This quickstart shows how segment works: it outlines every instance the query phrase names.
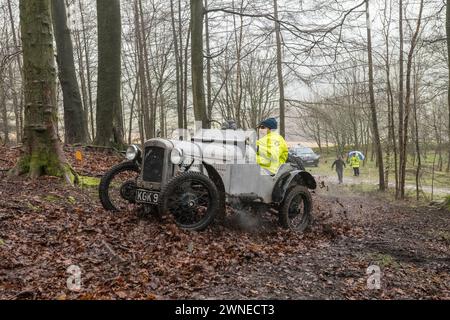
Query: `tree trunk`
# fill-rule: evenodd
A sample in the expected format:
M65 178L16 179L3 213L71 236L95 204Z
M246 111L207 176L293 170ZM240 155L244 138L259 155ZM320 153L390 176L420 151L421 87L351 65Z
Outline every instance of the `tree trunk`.
M203 0L191 0L191 13L192 35L191 53L192 67L192 80L193 100L195 120L202 123L202 128L209 128L210 124L207 114L205 96L204 88L203 41L203 12Z
M137 80L134 87L132 101L131 105L129 122L129 126L128 131L129 129L128 138L128 144L131 145L132 143L132 138L133 120L134 113L137 97L138 88L139 84L139 80Z
M236 78L234 98L233 105L235 120L239 128L243 127L244 120L242 114L243 109L241 105L242 103L243 90L242 86L242 53L243 31L243 15L240 16L240 23L238 28L236 21L236 15L233 15L234 29L234 34L236 49ZM243 1L241 1L239 9L241 13L243 10ZM233 11L235 5L233 0Z
M52 18L57 49L57 60L59 72L59 77L63 93L64 115L65 137L65 142L69 144L82 143L86 143L88 139L88 131L82 104L81 96L76 76L75 65L73 54L73 46L70 31L67 25L67 17L65 4L63 0L52 0Z
M120 92L121 84L121 25L120 4L120 0L97 0L98 30L98 78L97 101L97 114L96 121L97 125L96 144L100 146L119 146L123 145L123 125L122 121Z
M391 83L390 60L389 38L391 17L390 16L387 22L387 29L385 33L384 33L386 45L386 57L385 61L387 88L388 112L388 128L389 132L388 143L388 153L392 152L394 158L394 162L395 190L399 190L398 167L398 154L396 138L395 129L394 102L394 97ZM388 6L387 1L389 0L385 0L385 6L384 11L385 19L387 19L386 14L386 10ZM388 170L386 174L386 185L388 188L388 178L389 170ZM391 160L389 156L389 167L390 169L391 164ZM390 15L392 11L392 5L390 8Z
M166 137L165 120L165 100L163 88L161 88L161 91L159 96L160 104L160 137Z
M88 123L89 125L89 106L87 88L85 74L84 58L83 53L80 32L74 33L74 37L76 46L76 59L78 62L78 74L80 78L80 86L82 103L83 107L84 119L88 131L87 134L87 138L91 140L89 134Z
M4 137L3 144L7 145L10 143L9 134L9 128L8 113L6 101L6 88L4 82L0 80L0 106L2 115L3 129Z
M141 141L151 138L151 134L150 107L149 99L148 94L149 92L147 83L146 68L144 53L143 34L140 11L140 0L135 0L135 28L138 51L137 58L138 56L138 74L140 86L140 102L141 114L143 122L144 135L145 139Z
M20 8L22 43L23 47L25 98L24 149L24 153L12 173L16 175L28 173L31 178L36 178L43 174L64 177L68 183L74 183L76 176L66 160L57 133L56 80L56 72L54 60L52 25L50 0L20 0Z
M398 177L399 181L398 188L396 191L396 198L404 198L404 171L402 170L403 164L406 160L404 158L406 154L403 149L404 145L403 140L403 131L404 105L403 101L404 93L404 73L403 36L403 1L399 0L399 46L400 44L399 53L399 86L398 90L399 108L398 116L399 126L398 130L399 148L399 168Z
M18 97L15 86L14 80L14 76L13 67L11 63L8 68L9 75L9 79L10 83L9 82L13 103L13 108L15 116L15 123L16 129L15 127L16 135L16 141L18 144L21 140L22 132L21 130L22 124L21 107L19 106Z
M274 0L274 9L275 27L277 50L277 64L279 91L279 105L280 111L279 109L280 117L280 135L285 136L285 105L284 84L283 73L282 56L281 37L281 33L280 24L278 20L278 5L277 0Z
M446 171L447 173L450 172L450 1L447 1L446 6L446 25L447 45L448 63L449 71L448 92L447 96L448 110L448 141L449 139L448 148L448 159Z
M141 101L142 94L141 93L141 89L142 87L140 83L138 84L137 89L137 111L139 130L140 142L142 145L145 141L145 136L143 119ZM139 76L137 80L139 82L140 82Z
M182 84L182 63L180 59L180 55L178 38L175 21L175 16L173 0L170 0L171 18L172 28L174 47L176 74L176 83L177 105L177 110L178 128L183 128L183 106L182 89L183 91Z
M22 82L22 87L20 93L21 98L20 100L20 104L18 103L17 94L14 94L13 102L16 108L17 105L16 118L16 127L18 124L18 128L16 128L17 136L17 144L22 140L23 128L23 99L24 101L23 92L23 73L22 62L19 54L16 58L17 65L20 71L19 71ZM11 0L8 0L7 3L8 7L8 11L10 19L12 37L14 46L16 50L20 50L20 48L17 37L16 32L16 27L14 22L14 18L11 4Z
M184 50L184 67L183 88L183 110L184 124L183 129L187 129L188 125L187 103L188 91L188 55L192 32L192 23L190 22L188 33Z
M417 72L416 70L414 77L414 100L413 104L414 112L415 137L415 144L417 157L416 178L416 199L419 200L420 191L419 186L420 173L422 165L422 161L420 151L419 137L418 120L417 112L418 102L418 89Z
M154 95L152 83L152 78L150 75L150 67L149 62L150 62L147 45L146 29L145 28L144 13L142 4L142 0L138 0L139 7L140 23L141 32L143 60L145 68L143 70L144 74L146 78L147 87L146 91L141 93L148 99L148 109L143 111L145 111L144 116L148 117L148 121L146 129L146 138L149 139L155 137L156 115L156 103L154 103Z
M82 0L79 0L79 7L81 20L81 24L83 36L83 47L85 56L86 70L86 74L87 86L89 101L89 109L91 133L94 141L95 133L94 122L93 101L92 86L90 60L88 48L88 44L86 32L86 26L84 18L84 9L82 5Z
M182 6L181 4L182 0L178 0L178 22L179 44L179 50L180 78L180 83L182 104L183 124L182 128L187 129L187 88L188 66L188 51L190 40L191 28L189 24L189 27L185 47L183 49L183 43L182 12Z
M372 121L373 139L375 146L377 157L377 162L379 174L379 187L380 191L384 191L386 187L385 184L384 168L382 148L380 138L378 124L378 119L376 107L375 102L374 85L373 66L372 47L371 30L371 26L369 10L369 0L366 0L366 11L367 33L368 58L369 70L369 84L370 106Z
M403 161L400 161L400 178L401 176L400 185L400 196L403 200L405 196L405 185L406 173L407 155L408 133L409 118L411 109L411 81L412 65L414 53L418 38L420 30L423 8L423 0L421 0L420 5L419 12L419 16L417 22L415 31L412 38L411 43L410 49L408 53L407 65L406 82L406 95L404 109L403 130L402 129L403 136L401 140L402 144L400 147L400 156Z
M212 101L212 85L211 58L210 42L209 27L209 17L207 11L205 14L205 24L206 48L207 60L206 64L207 72L206 70L207 78L207 114L209 119L212 119L212 110L213 106ZM205 10L209 9L208 8L208 0L204 0Z

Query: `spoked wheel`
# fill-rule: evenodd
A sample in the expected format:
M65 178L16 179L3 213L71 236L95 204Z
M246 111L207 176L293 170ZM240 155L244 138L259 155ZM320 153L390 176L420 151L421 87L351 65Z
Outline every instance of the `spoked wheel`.
M280 223L283 228L290 229L300 233L305 231L308 227L312 221L312 217L311 213L312 207L312 201L311 196L309 190L305 187L301 186L297 186L288 190L283 204L281 209L279 213L280 214L279 219Z
M182 229L194 231L201 231L208 227L213 221L220 207L220 199L218 190L214 183L206 176L197 172L187 172L176 177L169 181L162 193L162 201L161 205L163 213L168 213L173 216L177 225Z
M113 211L123 211L130 209L135 200L135 194L137 185L136 180L139 174L139 167L133 162L124 162L114 167L102 177L99 187L99 194L101 203L106 210Z

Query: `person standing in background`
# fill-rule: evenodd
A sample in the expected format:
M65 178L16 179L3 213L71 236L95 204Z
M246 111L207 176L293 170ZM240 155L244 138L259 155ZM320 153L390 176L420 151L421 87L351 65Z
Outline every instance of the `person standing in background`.
M335 166L338 177L339 183L340 184L344 183L343 182L343 175L344 169L346 166L345 162L343 161L342 156L338 156L336 160L333 163L331 168L333 169Z
M360 161L359 157L355 154L353 154L353 155L350 159L350 164L353 169L354 172L354 176L357 176L357 178L360 174L360 169L359 171L360 165Z

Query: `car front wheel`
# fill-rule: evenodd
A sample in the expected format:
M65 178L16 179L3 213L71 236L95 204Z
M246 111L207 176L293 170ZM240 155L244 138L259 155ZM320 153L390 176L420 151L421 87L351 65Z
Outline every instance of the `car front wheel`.
M220 197L218 189L212 181L206 176L197 172L187 172L175 177L168 182L162 193L161 212L171 214L174 218L176 223L180 228L192 231L200 231L205 229L213 222L216 215L220 208Z
M109 211L122 211L127 210L130 204L134 203L136 184L136 180L140 171L139 167L133 162L124 162L113 167L102 177L99 186L99 195L103 208Z

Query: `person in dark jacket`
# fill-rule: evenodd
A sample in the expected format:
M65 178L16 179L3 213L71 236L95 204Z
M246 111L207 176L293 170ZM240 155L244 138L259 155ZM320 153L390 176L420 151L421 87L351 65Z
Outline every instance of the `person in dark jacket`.
M336 160L334 161L332 165L332 170L335 166L339 181L339 185L343 183L343 175L344 167L346 167L346 165L342 158L342 156L338 156Z

